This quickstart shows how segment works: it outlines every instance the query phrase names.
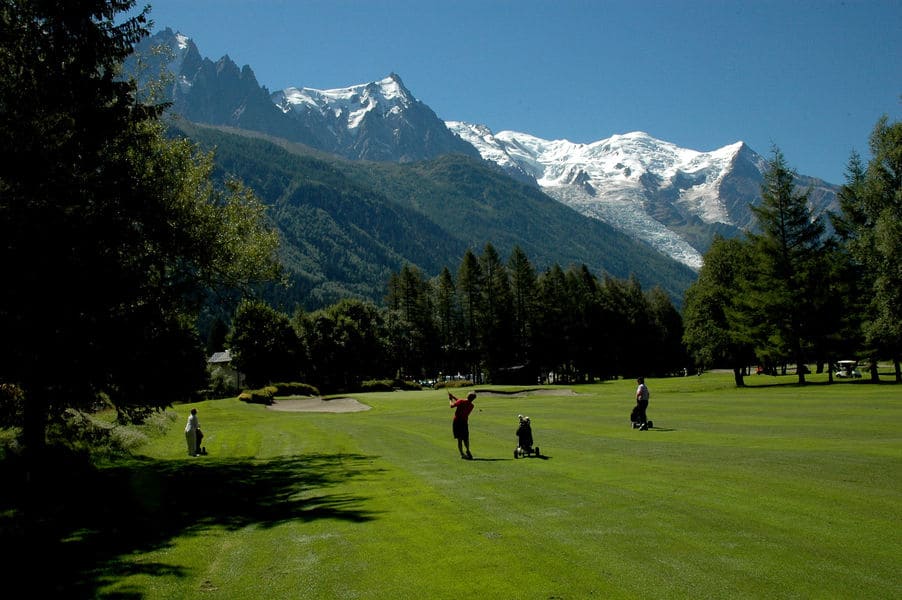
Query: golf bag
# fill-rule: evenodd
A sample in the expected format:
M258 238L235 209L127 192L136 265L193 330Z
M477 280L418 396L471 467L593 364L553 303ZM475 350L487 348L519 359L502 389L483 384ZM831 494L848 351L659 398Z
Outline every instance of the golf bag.
M636 429L645 430L652 428L653 424L652 420L643 421L643 417L644 417L642 408L637 404L631 411L630 419L632 428Z
M518 414L519 424L516 433L518 440L518 445L514 452L515 459L528 455L540 456L538 447L533 448L533 438L530 421L529 417L524 417Z

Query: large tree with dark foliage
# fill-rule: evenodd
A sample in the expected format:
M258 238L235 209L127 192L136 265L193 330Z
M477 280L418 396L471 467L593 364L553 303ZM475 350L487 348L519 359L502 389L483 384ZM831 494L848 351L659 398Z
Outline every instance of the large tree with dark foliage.
M515 246L508 261L508 272L510 276L513 359L515 364L527 364L531 359L534 348L534 335L537 303L536 296L537 275L535 269L526 254L519 246Z
M203 350L192 320L206 291L219 284L230 286L273 275L276 238L263 224L262 210L252 195L236 185L226 193L211 186L212 160L184 142L165 140L159 118L164 108L138 102L134 83L118 79L119 65L147 31L147 9L129 17L133 0L1 0L0 11L0 221L0 276L5 290L0 295L0 381L17 385L25 396L24 436L27 449L35 452L44 447L47 422L70 408L93 407L100 396L110 398L122 419L141 416L182 396L197 385L204 372Z
M824 226L821 220L812 216L808 201L809 192L797 190L795 183L797 175L789 168L781 151L774 147L773 156L764 175L761 204L752 207L760 232L749 235L752 245L752 275L747 293L752 306L758 309L759 323L764 325L757 339L759 358L766 350L776 358L796 363L799 383L805 383L804 366L817 322L822 316L815 305L820 296L824 259Z
M306 364L306 359L301 342L288 316L279 312L262 302L247 300L238 307L228 339L229 346L234 355L234 363L237 369L245 375L248 385L252 387L260 387L268 383L297 381L301 379L301 374Z
M440 343L434 314L432 287L419 268L406 263L399 274L391 276L388 285L387 307L394 312L391 319L393 332L400 335L392 335L392 357L398 362L398 378L421 379L426 375L425 370L437 361Z
M486 243L480 258L481 270L483 277L483 284L480 300L479 336L481 353L485 359L486 368L490 380L495 379L502 370L512 366L513 354L513 320L511 295L509 274L499 254L491 243Z
M896 380L902 381L900 362L902 355L902 262L898 259L902 253L902 122L889 123L887 117L882 117L875 126L870 138L871 159L865 167L856 153L851 157L846 182L839 195L842 213L834 216L834 225L857 269L858 289L865 293L858 303L866 347L871 360L871 378L878 381L877 358L892 358L895 364Z
M697 282L690 286L685 295L683 320L684 326L683 340L698 369L724 366L732 369L737 387L744 386L745 369L755 358L754 348L750 339L742 334L743 328L739 326L737 321L743 318L739 290L745 288L751 261L749 245L740 240L717 237L706 254Z
M389 355L391 349L389 340L405 333L388 331L394 325L386 322L386 311L382 311L370 302L353 299L345 299L329 307L296 317L295 327L309 353L308 380L325 392L347 391L357 389L362 381L384 377L387 372L397 367ZM390 311L389 316L398 311Z

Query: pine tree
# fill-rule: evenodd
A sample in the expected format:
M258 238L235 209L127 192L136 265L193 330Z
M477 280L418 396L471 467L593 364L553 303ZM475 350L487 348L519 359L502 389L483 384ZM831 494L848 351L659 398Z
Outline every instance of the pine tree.
M796 363L799 383L805 383L805 360L815 319L820 318L815 307L819 270L818 262L823 260L823 223L812 216L808 201L810 191L797 191L795 183L797 176L788 166L781 151L774 147L772 159L764 176L761 205L752 207L760 233L750 234L753 251L752 301L767 329L757 341L760 350L774 352L775 356Z
M525 253L519 246L515 246L508 261L508 270L510 277L512 311L513 351L515 359L518 364L528 364L532 362L533 337L536 315L537 275L533 266Z
M654 324L650 314L648 301L637 278L632 276L627 280L619 280L607 276L602 287L603 305L609 316L609 321L614 341L612 363L615 367L615 373L631 378L651 372L652 362L647 353L654 340Z
M885 115L876 124L869 141L872 158L864 169L857 154L853 154L850 160L846 184L841 188L840 197L842 213L836 217L837 230L856 265L860 276L859 287L867 293L863 303L866 307L862 314L863 330L871 359L871 378L878 381L877 362L878 357L892 358L895 364L896 380L901 382L900 356L902 352L902 268L898 257L902 254L902 122L890 123Z
M420 269L410 264L405 264L399 274L390 277L387 301L390 309L398 312L397 327L404 331L404 342L397 341L393 344L396 358L401 366L399 376L422 378L426 370L433 371L438 354L439 342L433 317L431 287Z
M554 374L555 379L561 380L568 376L569 370L567 349L570 343L571 331L569 303L570 298L567 288L566 276L560 265L554 264L538 278L538 315L535 333L536 345L535 351L542 373Z
M566 274L572 309L573 331L568 352L573 369L574 380L582 382L591 381L599 372L603 361L606 338L604 334L603 315L598 281L585 264L569 269Z
M481 301L484 284L484 278L479 260L470 248L465 253L458 271L457 281L463 318L464 332L464 351L469 369L473 377L478 379L481 372L481 366L479 350L480 346L480 322L483 318Z
M660 287L655 287L647 294L648 300L649 312L654 328L655 339L649 351L652 357L651 362L650 373L661 375L670 375L680 371L687 366L687 354L682 342L683 334L683 323L682 318L669 297Z
M456 333L462 330L462 317L459 305L457 301L455 285L450 270L445 266L433 284L433 301L438 340L441 350L441 355L439 367L441 373L448 375L452 365L457 363L456 357L459 356L461 347Z
M480 322L480 349L489 373L490 380L496 379L499 370L511 366L513 325L510 283L507 270L498 253L491 243L487 243L480 258L480 262L483 279L483 285L481 297L482 315Z

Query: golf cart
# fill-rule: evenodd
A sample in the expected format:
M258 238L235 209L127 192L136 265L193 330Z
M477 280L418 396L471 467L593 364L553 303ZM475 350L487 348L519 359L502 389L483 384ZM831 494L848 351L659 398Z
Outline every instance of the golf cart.
M835 373L835 377L840 378L861 378L862 376L860 372L857 368L857 361L853 360L841 360L837 362L838 368Z

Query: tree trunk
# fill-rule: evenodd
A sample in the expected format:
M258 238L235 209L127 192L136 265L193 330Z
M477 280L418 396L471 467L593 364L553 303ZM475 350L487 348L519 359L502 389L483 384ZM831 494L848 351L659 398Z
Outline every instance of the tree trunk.
M27 467L30 472L37 465L44 452L46 444L46 427L49 408L49 403L47 391L40 387L29 386L24 389L25 397L23 432L24 449Z
M734 379L737 387L743 387L745 386L744 382L743 369L739 366L733 367Z
M47 416L49 412L49 396L46 389L39 387L24 387L25 399L23 429L24 456L25 462L24 479L22 483L24 491L24 516L27 523L33 519L33 513L38 505L38 491L41 487L42 469L46 446L46 436Z
M874 356L870 360L870 366L869 364L870 372L870 379L872 383L880 383L877 360Z

